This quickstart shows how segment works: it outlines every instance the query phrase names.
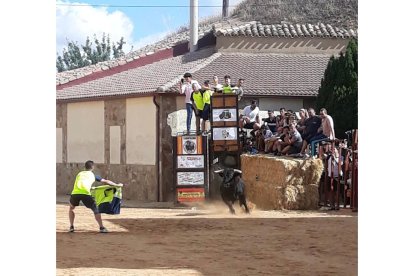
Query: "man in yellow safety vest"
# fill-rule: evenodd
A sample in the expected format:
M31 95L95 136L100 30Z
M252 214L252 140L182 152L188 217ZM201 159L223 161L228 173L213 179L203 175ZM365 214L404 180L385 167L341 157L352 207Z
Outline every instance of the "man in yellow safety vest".
M101 233L107 233L108 231L103 225L101 215L99 212L94 199L91 195L91 187L95 181L101 182L112 186L121 187L125 185L121 183L117 184L109 180L103 178L93 173L94 167L94 162L90 160L85 162L85 170L80 172L77 174L73 189L71 194L70 201L69 213L70 227L69 232L75 232L74 223L75 215L74 210L77 205L78 207L81 200L85 206L93 211L95 218L99 225Z
M223 88L222 93L225 94L233 94L235 93L234 88L231 84L231 79L229 75L225 75L224 77L225 83L223 86Z
M201 118L204 107L203 95L200 91L200 90L196 84L193 84L193 91L190 98L192 103L192 106L194 110L196 117L196 129L198 135L200 132L200 118Z
M210 86L209 80L205 80L202 89L204 90L203 94L203 98L204 108L202 114L202 120L203 118L202 127L202 131L205 132L206 132L206 121L210 119L210 99L212 95L214 92L211 91Z

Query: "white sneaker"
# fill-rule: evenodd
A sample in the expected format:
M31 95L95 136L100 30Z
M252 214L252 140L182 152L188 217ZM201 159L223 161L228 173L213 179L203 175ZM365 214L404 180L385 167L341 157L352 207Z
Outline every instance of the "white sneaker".
M109 232L105 227L101 227L100 229L100 233L108 233Z

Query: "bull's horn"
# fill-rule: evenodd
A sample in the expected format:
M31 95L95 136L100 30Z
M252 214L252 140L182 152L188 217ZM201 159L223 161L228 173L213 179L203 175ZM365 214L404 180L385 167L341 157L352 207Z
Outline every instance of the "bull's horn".
M235 169L234 170L234 171L241 174L243 172L241 170Z
M219 170L213 172L215 173L219 173L224 171L224 169Z

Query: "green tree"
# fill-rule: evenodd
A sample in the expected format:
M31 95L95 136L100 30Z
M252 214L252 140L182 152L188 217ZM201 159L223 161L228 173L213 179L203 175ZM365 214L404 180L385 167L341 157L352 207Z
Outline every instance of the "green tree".
M331 115L334 121L335 133L338 138L346 138L345 131L358 128L358 55L357 40L353 39L348 44L345 54L340 53L339 57L331 57L329 61L322 80L318 95L316 104L318 109L323 107L327 109L329 115Z
M62 56L58 54L56 61L56 67L58 72L80 68L93 64L100 62L109 60L113 58L117 58L124 55L123 47L126 43L123 37L115 43L110 41L110 37L104 33L100 41L94 34L93 44L88 36L84 44L80 46L76 42L72 41L67 41L67 47L64 48Z

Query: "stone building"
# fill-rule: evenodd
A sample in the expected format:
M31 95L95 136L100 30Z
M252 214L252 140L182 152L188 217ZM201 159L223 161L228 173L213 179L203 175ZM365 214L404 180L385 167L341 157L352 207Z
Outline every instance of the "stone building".
M57 194L70 193L74 177L88 159L94 160L100 173L103 177L130 184L124 192L125 198L143 201L171 201L173 197L172 168L172 135L185 129L185 108L184 97L178 93L179 82L184 72L189 72L200 82L218 75L221 82L224 75L229 74L234 82L239 78L245 78L244 96L240 104L244 106L251 99L257 99L261 110L285 108L297 111L303 107L313 106L329 57L344 51L350 38L358 36L355 31L322 24L314 25L285 24L263 25L259 22L247 22L228 21L199 28L198 51L188 52L188 32L177 34L121 58L78 69L57 74L56 84Z

